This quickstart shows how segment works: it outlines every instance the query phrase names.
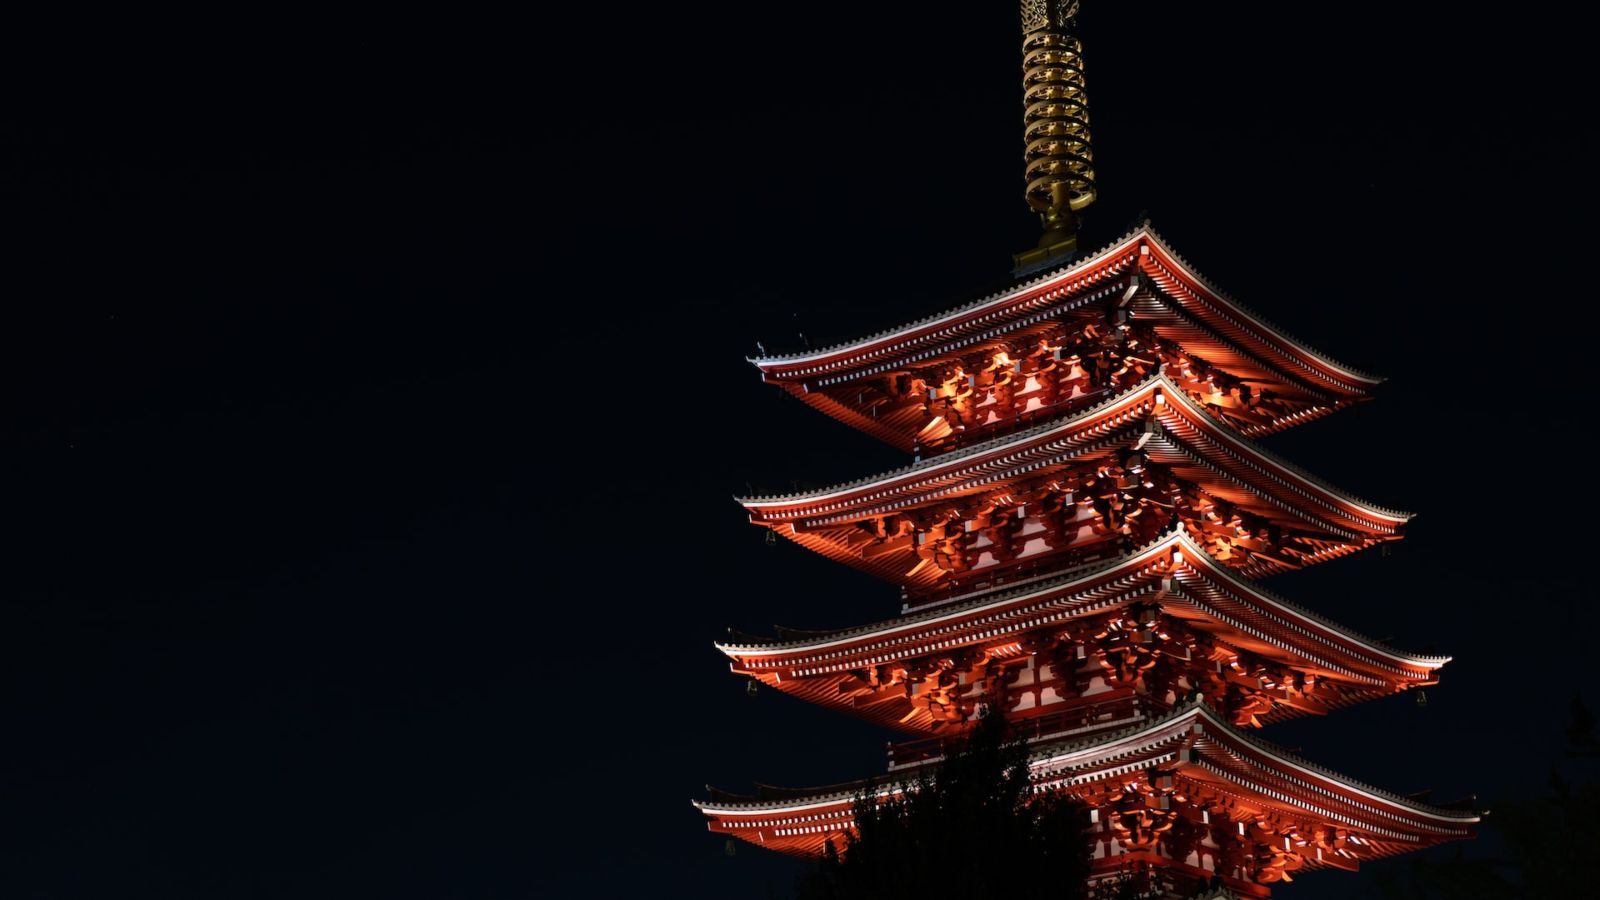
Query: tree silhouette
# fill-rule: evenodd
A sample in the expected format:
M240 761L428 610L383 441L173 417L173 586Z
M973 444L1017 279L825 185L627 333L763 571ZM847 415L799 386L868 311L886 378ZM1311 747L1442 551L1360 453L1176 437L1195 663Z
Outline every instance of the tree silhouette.
M885 792L870 781L854 802L856 832L848 834L842 852L830 841L818 866L800 880L799 900L932 900L938 898L1006 897L1010 900L1084 898L1089 867L1086 811L1081 805L1053 792L1033 792L1024 741L1010 737L1003 715L985 712L962 745L913 779Z
M1484 824L1498 832L1505 849L1503 858L1470 857L1459 846L1454 856L1443 859L1415 858L1408 866L1385 874L1380 883L1386 897L1425 900L1440 898L1480 898L1486 900L1506 898L1590 896L1594 880L1586 865L1587 854L1600 844L1600 822L1592 813L1600 803L1600 785L1589 771L1584 781L1575 787L1554 770L1550 774L1550 793L1539 796L1508 798L1496 804ZM1570 707L1566 757L1591 761L1600 756L1600 742L1594 734L1596 719L1575 691Z

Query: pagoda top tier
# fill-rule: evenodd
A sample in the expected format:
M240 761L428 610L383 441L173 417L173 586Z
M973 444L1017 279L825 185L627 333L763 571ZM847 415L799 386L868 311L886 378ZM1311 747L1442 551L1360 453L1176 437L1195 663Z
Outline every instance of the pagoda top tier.
M1210 413L1247 436L1274 432L1366 398L1381 379L1336 361L1301 342L1225 295L1176 254L1146 222L1102 250L963 306L854 341L797 354L751 358L764 377L825 413L907 451L938 453L1034 424L1104 398L1161 365Z

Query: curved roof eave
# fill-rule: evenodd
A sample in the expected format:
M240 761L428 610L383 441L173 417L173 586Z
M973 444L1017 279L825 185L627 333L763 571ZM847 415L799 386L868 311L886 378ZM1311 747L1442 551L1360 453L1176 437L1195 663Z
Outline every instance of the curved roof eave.
M1115 406L1135 399L1144 392L1166 386L1165 396L1184 406L1197 422L1209 422L1209 416L1197 407L1182 389L1158 370L1130 388L1101 402L1032 428L987 440L967 447L882 473L813 490L786 494L735 498L747 510L790 505L801 502L818 502L881 484L885 484L922 472L930 472L969 460L976 456L1022 444L1043 434L1065 429ZM1212 437L1221 439L1277 468L1284 473L1367 515L1402 524L1413 517L1411 513L1374 504L1336 487L1265 449L1255 442L1215 427Z
M1011 300L1036 288L1081 274L1141 241L1146 241L1182 270L1183 274L1229 312L1237 315L1257 332L1256 338L1269 343L1276 341L1338 375L1372 386L1382 383L1383 377L1363 371L1343 363L1309 345L1233 298L1201 274L1158 233L1147 220L1100 249L1064 266L1043 273L1006 289L899 326L854 339L799 353L764 355L745 359L768 376L776 370L866 351L885 343L907 338L941 325L958 323L974 315L1002 307Z
M1176 706L1167 714L1120 729L1087 737L1050 743L1029 752L1030 764L1044 764L1039 767L1048 772L1052 762L1060 761L1061 767L1071 765L1071 758L1111 745L1168 738L1161 733L1185 719L1203 719L1206 726L1247 746L1278 764L1355 794L1438 821L1458 825L1474 824L1482 819L1478 812L1435 807L1361 782L1295 756L1230 724L1202 701L1198 699ZM836 790L800 798L727 802L690 801L696 808L707 814L740 816L769 814L773 812L797 812L834 805L854 798L854 790ZM886 787L879 790L884 796L892 791Z
M1411 653L1394 648L1329 619L1238 577L1224 566L1208 565L1209 555L1181 527L1155 539L1120 559L1091 564L1033 584L979 592L964 600L860 626L790 639L777 639L752 643L714 642L715 647L731 659L755 656L780 655L809 650L820 650L956 618L992 607L1061 589L1076 582L1089 580L1118 568L1142 565L1150 558L1175 547L1193 554L1194 560L1241 592L1250 594L1292 616L1304 619L1353 643L1363 651L1420 669L1439 669L1451 661L1452 657Z

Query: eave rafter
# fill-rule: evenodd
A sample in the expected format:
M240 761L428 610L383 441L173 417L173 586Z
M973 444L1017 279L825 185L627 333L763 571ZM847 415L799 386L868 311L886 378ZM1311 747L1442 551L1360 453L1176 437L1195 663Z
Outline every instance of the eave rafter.
M1410 515L1361 501L1288 464L1215 421L1163 370L1090 408L1026 431L986 442L872 478L807 493L740 499L755 521L809 548L901 584L916 597L986 581L994 573L1071 565L1110 556L1151 539L1176 519L1215 557L1251 577L1305 566L1397 537Z

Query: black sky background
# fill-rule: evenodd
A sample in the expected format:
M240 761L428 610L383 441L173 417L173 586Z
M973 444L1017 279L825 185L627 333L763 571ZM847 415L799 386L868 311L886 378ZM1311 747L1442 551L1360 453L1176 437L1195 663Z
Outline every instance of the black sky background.
M880 771L885 732L768 692L751 699L710 644L728 627L845 626L894 615L896 590L786 545L768 549L731 495L834 482L900 464L897 454L762 385L743 356L848 338L966 301L998 285L1038 228L1022 202L1016 10L1001 1L959 10L828 3L544 11L538 18L206 23L208 38L169 28L72 39L19 60L0 123L3 572L0 600L0 893L28 898L785 896L798 864L742 846L731 860L688 803L705 785L824 784ZM1269 439L1273 449L1359 495L1420 513L1403 545L1274 580L1276 591L1398 646L1455 655L1426 709L1401 696L1265 734L1337 770L1397 791L1494 799L1541 791L1560 756L1566 703L1591 675L1593 504L1584 430L1592 366L1593 115L1584 36L1553 9L1527 3L1479 18L1446 3L1366 8L1094 3L1083 14L1102 201L1091 210L1089 243L1102 246L1146 210L1177 250L1241 301L1340 360L1390 376L1374 403ZM1374 865L1361 875L1310 875L1282 897L1333 897L1368 889Z

